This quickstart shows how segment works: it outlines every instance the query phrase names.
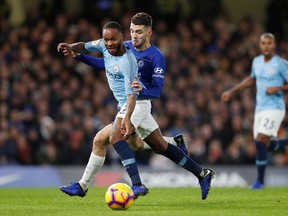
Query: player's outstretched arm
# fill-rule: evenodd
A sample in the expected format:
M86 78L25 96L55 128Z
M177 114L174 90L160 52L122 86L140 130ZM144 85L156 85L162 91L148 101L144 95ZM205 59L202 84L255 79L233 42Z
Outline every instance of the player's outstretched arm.
M101 70L105 70L104 58L103 60L103 58L99 58L92 56L84 54L80 54L82 55L78 55L73 58L84 63L94 68Z
M236 93L244 89L251 87L255 84L255 79L250 76L248 76L242 81L230 89L223 92L221 96L221 100L222 102L226 102L230 100L235 94Z

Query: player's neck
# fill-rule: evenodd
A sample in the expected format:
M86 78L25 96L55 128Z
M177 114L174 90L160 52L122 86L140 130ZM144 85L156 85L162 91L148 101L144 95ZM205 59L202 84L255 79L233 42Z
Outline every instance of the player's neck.
M125 54L126 50L124 46L122 45L118 51L115 56L121 56Z
M151 43L149 42L144 44L140 47L136 47L134 48L138 51L143 51L149 48L150 46L151 48Z
M268 62L273 58L274 54L270 55L264 55L264 62Z

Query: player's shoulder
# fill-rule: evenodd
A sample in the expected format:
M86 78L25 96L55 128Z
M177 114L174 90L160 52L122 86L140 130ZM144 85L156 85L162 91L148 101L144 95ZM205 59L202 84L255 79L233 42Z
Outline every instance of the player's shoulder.
M127 48L132 50L133 46L133 45L131 40L126 40L128 41L124 41L124 46Z
M287 60L277 54L273 57L275 57L276 61L287 63Z
M262 55L258 55L253 58L253 61L259 61L264 60L264 56L261 54Z
M151 47L149 49L154 53L158 55L160 55L164 57L162 52L158 47L153 44L151 44Z
M275 55L275 59L278 65L279 65L285 68L288 68L288 61L280 56L279 55Z

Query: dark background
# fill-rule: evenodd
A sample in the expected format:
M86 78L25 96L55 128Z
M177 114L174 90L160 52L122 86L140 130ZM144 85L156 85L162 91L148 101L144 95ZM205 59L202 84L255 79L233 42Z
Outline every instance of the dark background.
M165 82L161 98L153 101L155 117L164 135L173 136L182 132L188 141L190 154L198 163L217 164L254 164L255 150L252 133L255 98L253 89L244 91L227 104L221 104L220 99L221 93L250 74L251 61L258 53L258 39L262 33L268 31L276 35L277 43L277 53L286 59L288 50L287 37L287 1L283 0L226 1L222 0L165 0L144 1L74 0L66 1L38 0L0 0L0 78L1 82L0 105L0 164L47 165L47 164L64 165L86 164L91 150L92 140L96 132L112 121L116 113L116 104L106 82L105 73L79 63L56 52L57 43L64 41L70 43L97 39L101 37L101 28L106 21L115 20L121 23L125 30L125 38L129 39L129 31L130 19L133 14L143 11L151 14L154 20L152 41L163 53L167 62ZM165 161L162 156L157 156L149 150L135 152L140 165L165 166ZM288 164L288 149L283 149L270 157L270 164L280 166ZM118 163L118 157L112 148L108 147L106 165ZM286 117L279 133L279 137L287 137L288 120Z

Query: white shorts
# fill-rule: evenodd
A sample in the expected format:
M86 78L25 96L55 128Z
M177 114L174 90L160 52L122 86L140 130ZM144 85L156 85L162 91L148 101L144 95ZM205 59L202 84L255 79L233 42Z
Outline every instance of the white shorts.
M280 126L285 116L285 110L266 110L268 111L256 112L254 116L253 135L255 140L258 134L259 133L264 134L271 137L277 137Z
M131 117L131 122L135 128L136 129L136 133L143 139L144 139L159 127L157 123L153 117L151 113L151 101L149 100L137 100L136 103L134 110ZM126 104L121 107L121 108L119 112L117 113L116 118L124 118L124 117L126 113Z

